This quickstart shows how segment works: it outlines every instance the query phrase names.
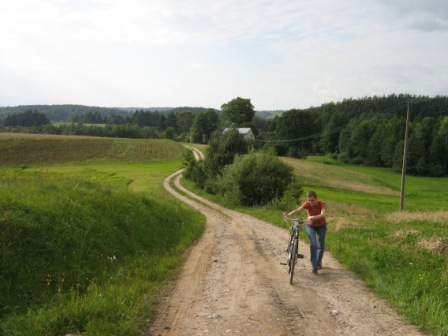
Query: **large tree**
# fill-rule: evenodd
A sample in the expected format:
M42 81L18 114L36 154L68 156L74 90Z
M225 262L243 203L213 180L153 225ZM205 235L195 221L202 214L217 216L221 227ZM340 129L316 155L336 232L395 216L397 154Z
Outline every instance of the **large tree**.
M204 161L207 174L208 177L213 178L221 174L225 166L233 163L234 157L238 154L246 154L248 151L248 143L238 132L234 127L227 132L223 134L219 132L215 132L210 140L205 161Z
M282 155L287 151L287 155L294 157L304 157L308 152L312 151L313 142L317 141L319 139L310 137L318 131L314 116L310 113L294 109L286 112L277 120L276 134L279 140L279 142L276 147L277 152Z
M194 115L192 112L188 111L182 111L177 113L176 112L177 118L177 123L178 129L180 133L189 133L194 121Z
M207 111L198 113L195 117L194 120L191 132L191 138L192 142L197 143L208 143L213 132L217 130L219 126L219 116L217 112L213 109L208 109Z
M443 117L436 133L433 140L430 150L430 154L432 165L431 169L432 169L431 175L444 175L448 174L448 116Z
M226 103L221 106L222 111L221 116L221 123L223 127L233 127L250 126L251 123L255 115L254 107L251 103L250 99L246 99L238 97Z
M218 183L218 179L225 167L233 163L235 156L239 154L247 154L249 143L240 136L237 130L234 128L224 133L215 131L210 140L205 159L198 162L190 157L187 161L187 166L185 172L186 178L190 179L199 187L210 193L215 193L219 190Z
M341 112L336 111L329 116L327 123L325 123L322 129L322 134L319 145L320 145L320 150L324 153L333 153L337 152L338 146L338 141L341 131L347 123L349 118Z

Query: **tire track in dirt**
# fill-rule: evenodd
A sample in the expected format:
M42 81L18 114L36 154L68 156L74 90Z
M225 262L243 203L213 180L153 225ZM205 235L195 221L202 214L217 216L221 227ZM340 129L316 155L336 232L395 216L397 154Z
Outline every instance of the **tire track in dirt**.
M286 259L285 249L288 237L287 231L247 215L224 208L192 193L180 185L181 170L164 180L164 187L176 197L203 213L207 217L206 229L200 240L193 246L176 282L159 307L158 316L149 330L149 335L361 335L421 335L417 329L408 325L384 302L371 293L353 273L346 270L327 252L324 258L324 268L318 276L312 275L309 263L309 247L302 242L299 249L306 257L297 264L294 284L290 286L286 266L279 264ZM182 195L170 186L171 180Z

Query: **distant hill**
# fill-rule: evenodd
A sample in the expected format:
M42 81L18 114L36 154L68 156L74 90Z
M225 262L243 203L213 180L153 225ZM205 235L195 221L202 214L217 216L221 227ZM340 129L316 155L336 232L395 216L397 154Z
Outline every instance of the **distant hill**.
M353 117L361 113L387 110L398 104L407 101L418 102L418 105L414 106L412 114L414 118L420 115L433 116L446 115L447 112L448 96L436 96L432 98L425 96L414 96L407 94L390 94L392 95L379 97L380 96L367 97L356 99L349 98L338 102L332 102L323 104L317 107L311 107L300 110L315 114L341 112L350 117ZM127 116L137 111L145 111L166 113L171 112L191 112L194 114L207 111L211 108L203 107L106 107L66 104L62 105L25 105L10 107L0 107L0 125L7 115L26 112L28 110L36 110L42 113L52 122L64 122L69 120L70 115L80 115L88 113L94 114L98 112L104 117L113 114L123 116ZM264 119L272 119L283 114L287 110L262 110L260 111L255 111L255 115ZM218 112L221 110L214 109Z
M6 116L11 114L22 113L28 110L36 110L44 114L51 122L64 122L68 120L71 114L80 115L88 113L94 113L98 112L103 116L113 115L112 114L125 116L136 111L167 112L172 111L177 109L194 111L201 110L207 110L204 108L194 108L184 107L180 108L164 107L103 107L68 104L62 105L23 105L11 107L0 107L0 121L4 120Z
M205 112L211 108L197 107L177 107L171 109L170 112L191 112L194 114L202 112Z
M256 111L255 115L264 119L271 119L277 116L282 116L280 115L286 111L283 110L276 110L268 111L270 110L265 110L263 111Z
M22 113L28 110L36 110L44 114L50 121L55 122L63 122L68 120L71 114L83 114L88 112L93 113L99 112L103 115L118 114L128 114L129 112L125 110L117 108L112 108L91 106L77 105L65 104L67 105L24 105L12 107L0 107L0 120L3 120L6 116L11 114Z
M112 108L120 111L124 111L130 113L132 113L138 110L139 111L146 111L155 112L155 111L162 112L166 112L172 110L172 108L170 107L113 107L115 108Z
M199 107L116 107L108 107L90 106L71 104L64 104L60 105L22 105L16 106L0 107L0 124L9 114L23 113L29 110L36 110L42 113L52 122L64 122L69 120L70 115L80 115L88 113L94 113L99 112L102 116L106 116L114 114L117 115L125 116L136 111L149 111L154 112L156 111L164 113L171 112L191 112L195 114L209 110L211 108ZM280 115L285 111L277 110L255 111L256 116L266 119L270 119Z

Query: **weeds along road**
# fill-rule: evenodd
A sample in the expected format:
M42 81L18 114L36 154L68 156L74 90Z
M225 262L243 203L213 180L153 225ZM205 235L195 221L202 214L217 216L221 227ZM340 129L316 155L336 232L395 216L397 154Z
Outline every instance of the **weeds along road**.
M346 270L327 253L324 257L324 268L317 276L312 274L309 262L309 247L302 243L299 250L305 254L305 259L299 259L294 284L290 286L286 266L279 264L287 259L285 251L288 238L288 231L246 215L219 206L190 192L181 186L180 182L181 170L164 179L164 187L176 197L203 213L207 219L206 229L202 237L191 249L179 277L163 294L156 320L148 331L149 335L313 335L422 335L413 327L408 325L384 302L375 297L354 274ZM172 180L181 194L169 186Z

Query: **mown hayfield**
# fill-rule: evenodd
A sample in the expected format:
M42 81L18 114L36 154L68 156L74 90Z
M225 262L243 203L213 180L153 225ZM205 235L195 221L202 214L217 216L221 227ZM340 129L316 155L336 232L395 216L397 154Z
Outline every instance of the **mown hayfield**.
M14 135L0 137L0 260L0 335L55 335L78 334L101 335L141 335L151 321L158 286L173 274L183 260L183 253L201 234L205 224L203 216L174 199L162 190L162 179L181 167L185 148L180 144L168 141L112 139L78 137Z
M359 206L377 212L393 212L399 210L400 198L401 174L394 173L389 169L349 165L335 162L323 157L311 157L306 160L300 160L288 158L281 159L293 167L296 175L300 178L306 189L312 188L318 191L321 196L336 202L348 205ZM404 205L404 210L414 212L448 210L448 177L437 178L406 176Z
M64 136L48 134L42 134L24 133L4 132L0 132L0 139L27 139L29 138L36 139L53 138L51 139L58 138L95 138L99 139L97 137L85 136L78 136L70 135Z
M396 186L379 179L374 176L360 172L354 171L348 173L346 168L330 165L323 165L320 163L307 160L299 160L285 157L281 159L286 163L294 168L296 174L301 177L301 179L304 185L312 185L316 187L320 186L329 189L347 190L380 195L398 195L398 191Z
M0 165L43 165L51 163L112 161L115 162L142 162L180 159L185 149L181 144L170 141L160 140L121 139L65 136L37 135L25 135L21 138L20 134L0 133Z

